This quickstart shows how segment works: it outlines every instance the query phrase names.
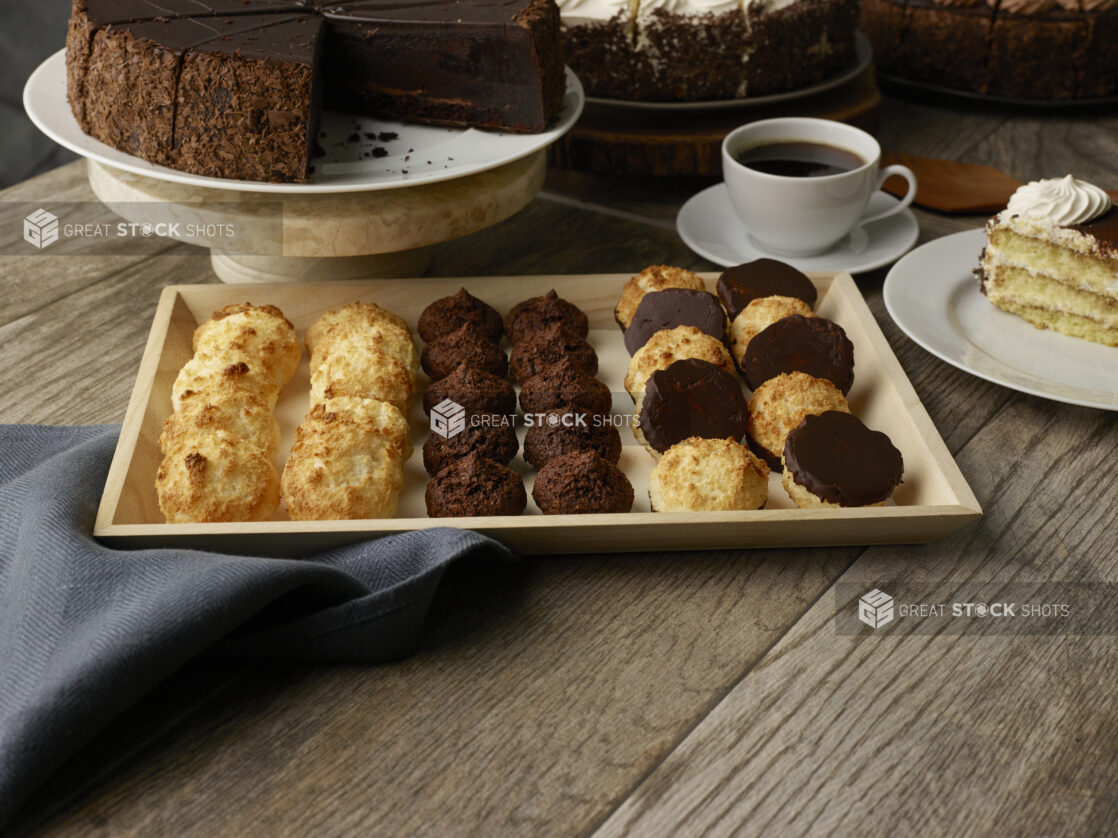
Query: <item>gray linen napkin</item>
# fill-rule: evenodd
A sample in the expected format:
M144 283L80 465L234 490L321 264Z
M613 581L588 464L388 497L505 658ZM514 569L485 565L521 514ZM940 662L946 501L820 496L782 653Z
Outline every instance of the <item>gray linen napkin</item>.
M175 549L125 551L109 549L91 539L92 524L119 430L116 426L60 427L0 425L0 831L36 787L103 727L193 657L205 652L300 661L376 662L404 657L414 650L437 585L448 564L468 555L508 561L513 556L497 542L472 532L440 527L351 545L305 560L248 557Z

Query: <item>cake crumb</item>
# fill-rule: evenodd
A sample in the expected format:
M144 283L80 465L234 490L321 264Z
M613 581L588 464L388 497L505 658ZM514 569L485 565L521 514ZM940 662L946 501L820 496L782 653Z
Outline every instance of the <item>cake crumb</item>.
M388 150L383 147L378 146L373 148L371 153L374 158L382 158L388 156Z
M388 142L397 139L399 135L395 132L382 131L377 134L377 138L382 142Z

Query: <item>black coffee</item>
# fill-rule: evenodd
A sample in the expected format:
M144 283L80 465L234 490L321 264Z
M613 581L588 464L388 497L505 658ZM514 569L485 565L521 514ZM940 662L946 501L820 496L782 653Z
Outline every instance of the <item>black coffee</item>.
M751 169L769 174L790 177L818 177L842 173L861 167L867 162L852 151L821 143L798 141L780 141L752 147L736 152L733 156L736 161Z

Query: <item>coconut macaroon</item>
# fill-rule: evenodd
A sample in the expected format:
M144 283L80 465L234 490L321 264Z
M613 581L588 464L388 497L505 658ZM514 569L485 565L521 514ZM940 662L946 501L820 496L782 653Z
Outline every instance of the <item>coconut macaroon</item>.
M388 402L406 414L414 391L414 378L411 372L399 358L388 353L376 335L361 335L355 334L330 342L330 353L320 361L318 353L314 357L311 376L311 404L342 396L373 399Z
M752 510L762 508L767 503L769 467L735 440L692 437L675 444L663 454L650 476L649 493L652 509L657 512L690 511Z
M832 382L799 372L777 375L763 383L753 394L748 407L748 434L755 451L776 471L782 468L780 459L788 433L808 416L830 411L850 412L846 398Z
M264 450L270 457L275 455L280 439L280 430L268 404L258 396L250 393L232 391L199 396L185 401L181 410L169 416L163 423L159 444L164 452L178 450L204 436L227 439Z
M227 357L236 356L251 359L271 373L278 390L291 380L298 366L301 356L301 348L294 327L277 307L271 305L255 306L250 303L228 305L216 311L194 331L193 350L199 356Z
M903 457L886 434L869 429L853 415L836 410L807 417L789 433L784 447L782 484L798 508L882 506L890 497L903 478Z
M785 317L798 314L804 317L814 317L811 307L801 299L782 296L770 296L753 300L734 318L730 328L730 348L734 359L740 366L743 362L749 342L758 334L769 326Z
M615 320L623 330L628 328L644 295L650 292L673 288L696 290L705 290L703 279L695 273L686 269L663 265L645 267L641 272L628 280L623 288L619 303L615 309Z
M282 475L282 491L292 520L330 520L392 517L396 512L398 496L403 484L403 463L411 453L407 440L407 422L397 407L384 401L340 396L315 404L296 430L295 441Z
M267 404L269 411L273 409L278 399L280 387L276 385L274 374L256 359L238 354L232 355L195 355L181 369L172 387L172 405L176 412L182 410L188 401L230 397L235 394L244 394L257 396Z
M673 329L656 332L631 358L623 385L636 403L640 404L647 380L653 372L667 368L677 361L690 358L706 361L732 374L734 370L734 363L725 344L692 326L680 326Z
M159 505L168 523L198 523L264 521L272 518L280 502L280 484L270 452L255 445L238 439L231 434L192 430L188 423L182 427L171 425L160 439L164 454L155 481Z
M350 337L376 335L384 351L400 360L413 375L419 368L419 356L406 321L394 313L374 303L355 302L324 314L309 327L305 339L306 346L312 365L331 354L332 344Z

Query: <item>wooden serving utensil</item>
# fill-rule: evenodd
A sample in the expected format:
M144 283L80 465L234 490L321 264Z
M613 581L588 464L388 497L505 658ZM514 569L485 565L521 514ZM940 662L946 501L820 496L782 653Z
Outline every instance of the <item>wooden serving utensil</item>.
M1023 182L991 166L932 158L902 153L885 151L882 156L882 165L903 164L916 174L918 185L914 203L925 208L951 213L974 213L991 214L1004 209L1011 195ZM883 189L898 196L905 194L907 185L901 177L891 177L885 182ZM1118 199L1118 191L1110 191L1111 197Z

